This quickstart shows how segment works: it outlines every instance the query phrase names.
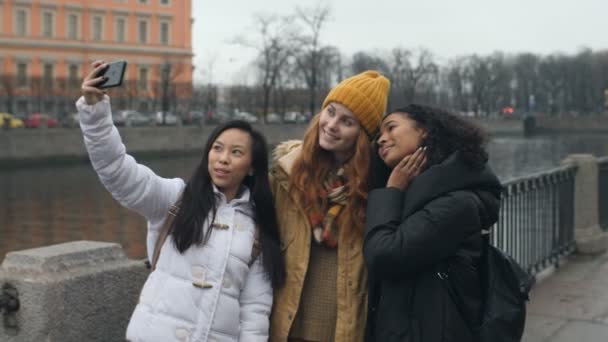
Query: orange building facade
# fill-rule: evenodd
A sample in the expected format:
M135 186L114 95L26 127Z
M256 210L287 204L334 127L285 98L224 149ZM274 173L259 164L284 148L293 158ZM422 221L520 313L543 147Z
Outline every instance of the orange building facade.
M85 0L77 1L55 0L0 0L0 112L6 111L21 115L36 112L46 112L61 117L73 111L83 76L91 70L91 62L100 59L107 61L126 60L128 64L124 86L108 91L113 99L113 106L118 109L136 109L147 112L161 110L163 99L169 99L170 110L181 111L188 107L192 92L192 0Z

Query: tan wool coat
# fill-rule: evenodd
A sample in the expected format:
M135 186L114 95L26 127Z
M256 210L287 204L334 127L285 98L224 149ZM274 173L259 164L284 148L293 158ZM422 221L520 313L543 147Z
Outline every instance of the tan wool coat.
M311 229L307 214L303 210L298 200L289 194L289 176L293 164L301 152L301 141L288 141L278 146L275 151L270 177L271 186L274 196L281 238L281 247L285 256L287 275L285 286L274 293L274 301L270 326L270 342L286 341L301 300L305 300L301 295L309 261L311 238ZM339 228L338 242L337 299L337 314L335 340L339 342L363 341L367 310L367 276L362 253L363 237L362 233L353 234L352 230Z

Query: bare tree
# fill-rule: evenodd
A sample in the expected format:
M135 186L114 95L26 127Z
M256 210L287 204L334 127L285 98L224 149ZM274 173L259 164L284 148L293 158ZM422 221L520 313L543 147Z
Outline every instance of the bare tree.
M425 82L431 82L439 70L437 65L434 61L433 55L429 50L422 48L413 51L401 48L395 48L392 52L392 57L391 74L393 78L396 91L401 92L404 97L402 101L409 103L415 101L417 88L421 84Z
M177 90L183 86L177 81L177 80L185 70L184 64L178 59L171 59L166 57L163 62L157 65L153 68L155 76L159 81L155 83L152 89L152 93L154 97L153 109L156 110L158 100L160 100L161 109L163 113L162 118L162 124L165 124L165 120L166 114L171 108L175 109L177 106L177 95L183 92ZM190 88L190 95L192 91Z
M466 84L468 77L467 72L468 70L466 66L466 59L461 57L450 61L448 67L444 70L447 85L449 89L448 91L451 97L452 105L460 111L469 111L467 94L465 91Z
M471 88L472 95L475 102L475 110L477 116L483 113L488 114L499 105L497 103L500 86L508 83L508 76L504 64L504 58L502 54L497 53L493 55L482 57L483 56L474 55L468 58L468 76Z
M378 55L361 51L354 54L352 58L351 67L352 72L355 74L363 72L367 70L376 70L386 75L390 75L390 69L388 63Z
M15 76L11 74L5 73L0 78L3 94L5 106L6 111L12 113L14 112L13 104L14 94L15 96L16 81Z
M293 33L292 18L288 16L282 17L274 15L260 14L255 16L255 30L257 38L253 39L242 36L237 38L234 42L247 47L258 50L258 57L256 65L260 73L260 83L263 91L262 118L263 122L265 122L269 107L271 93L275 87L281 71L290 56L293 52L293 46L291 37Z
M564 89L566 83L566 79L564 73L565 68L568 62L566 56L557 55L553 54L542 59L539 65L539 76L541 80L542 89L546 96L546 101L545 110L551 114L555 114L559 111L563 111L565 106Z
M330 7L319 5L308 8L296 8L296 21L303 26L298 35L293 39L298 45L298 50L295 56L299 72L302 74L307 86L309 94L308 106L311 113L315 113L317 106L317 94L319 90L320 67L323 58L326 58L323 52L325 47L321 40L321 36L323 29L330 17Z

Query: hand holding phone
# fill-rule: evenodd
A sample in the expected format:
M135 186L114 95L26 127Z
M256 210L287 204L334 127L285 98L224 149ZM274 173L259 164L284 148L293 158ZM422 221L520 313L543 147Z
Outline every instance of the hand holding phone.
M104 91L98 88L98 84L104 80L104 76L98 76L107 68L108 64L103 61L96 61L92 63L93 69L84 77L83 82L81 86L81 91L83 96L85 100L88 105L93 105L102 100L105 93Z
M122 84L125 68L126 70L126 62L122 61L114 62L109 64L103 61L96 61L92 63L93 70L84 78L81 88L81 90L87 104L92 105L102 100L105 93L102 89L118 86Z
M102 72L99 76L105 77L103 81L97 85L98 88L103 89L115 87L122 85L125 72L127 64L127 62L123 60L124 61L116 61L109 64L107 66Z

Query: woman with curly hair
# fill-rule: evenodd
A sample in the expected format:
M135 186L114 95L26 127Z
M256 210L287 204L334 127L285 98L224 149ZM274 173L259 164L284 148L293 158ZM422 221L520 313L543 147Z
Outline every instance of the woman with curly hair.
M364 251L370 282L366 341L460 341L476 341L475 333L469 329L469 322L481 323L481 294L479 261L484 247L483 231L488 229L497 221L502 185L487 165L486 136L481 129L469 121L443 110L419 105L410 105L389 113L382 121L376 152L372 157L372 183L380 187L369 192L367 206ZM448 276L451 285L443 281ZM462 298L460 304L454 298Z
M386 108L390 81L375 71L367 71L344 80L331 90L323 102L322 111L314 117L302 141L289 141L278 146L274 154L275 161L271 169L271 186L274 193L283 252L285 256L287 275L285 287L275 292L270 331L270 341L363 341L366 311L367 278L362 253L365 206L371 146L370 140L376 133Z

